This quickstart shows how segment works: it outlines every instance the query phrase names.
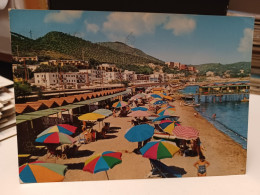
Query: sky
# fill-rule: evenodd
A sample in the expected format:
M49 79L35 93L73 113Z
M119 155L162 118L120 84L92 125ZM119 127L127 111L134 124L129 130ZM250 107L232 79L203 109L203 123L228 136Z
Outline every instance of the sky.
M254 24L254 18L249 17L192 15L151 13L123 12L87 11L39 10L10 10L10 28L12 32L18 33L30 38L36 39L43 36L47 33L53 31L59 31L88 40L94 43L98 42L119 41L127 44L130 46L141 50L147 54L157 58L166 62L180 62L184 64L190 64L194 65L208 63L218 63L227 64L242 61L250 62L252 53L252 43Z

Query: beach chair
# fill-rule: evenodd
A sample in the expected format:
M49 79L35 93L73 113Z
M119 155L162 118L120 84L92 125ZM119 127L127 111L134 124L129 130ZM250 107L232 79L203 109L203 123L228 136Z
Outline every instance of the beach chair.
M151 163L152 170L147 176L148 178L157 177L169 178L172 177L182 177L182 175L178 173L177 173L172 169L163 163L157 160L149 159L150 161L150 165Z

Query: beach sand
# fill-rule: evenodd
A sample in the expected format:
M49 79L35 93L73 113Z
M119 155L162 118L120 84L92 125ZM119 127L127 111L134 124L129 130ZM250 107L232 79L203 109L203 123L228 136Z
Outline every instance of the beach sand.
M107 138L98 140L90 143L81 145L77 157L68 159L46 159L46 155L38 159L50 162L54 162L67 165L68 167L64 181L74 181L97 180L107 180L106 172L101 172L94 174L82 170L85 160L92 154L101 153L105 151L111 151L122 152L122 163L107 171L110 180L133 179L146 179L151 170L150 160L132 152L137 147L137 143L132 143L126 140L124 136L128 129L132 127L131 122L130 124L131 117L120 118L111 116L105 119L105 122L110 122L111 132L107 134ZM190 126L199 130L201 142L205 149L204 154L206 156L206 160L210 162L210 165L207 170L207 175L212 176L231 175L244 174L246 166L246 150L226 135L218 130L210 123L205 119L199 115L198 117L194 117L194 108L187 106L180 106L178 99L172 104L176 106L176 114L181 117L179 120L183 126ZM185 157L177 153L171 158L160 160L165 164L176 169L182 170L187 173L182 176L184 177L197 177L197 170L193 165L198 159L198 157ZM95 125L95 129L99 130L99 125Z

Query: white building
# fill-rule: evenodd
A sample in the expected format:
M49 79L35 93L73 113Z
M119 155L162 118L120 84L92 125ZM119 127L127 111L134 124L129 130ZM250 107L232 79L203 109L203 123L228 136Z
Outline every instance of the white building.
M149 81L152 82L164 82L165 81L164 74L163 74L156 72L152 74L150 74L150 76Z
M114 80L120 80L120 73L118 72L105 72L105 77L104 81L107 83L108 83Z
M123 80L128 80L126 81L134 82L134 81L136 78L135 72L134 71L130 71L126 70L123 72L122 78L123 76Z
M210 71L208 71L207 73L206 71L206 76L209 77L213 77L214 76L214 72Z
M78 87L78 86L87 84L87 74L83 72L75 72L59 73L55 72L53 73L45 72L43 73L34 73L34 81L36 86L42 86L46 88L52 88L65 86L65 88L70 87L68 86L74 87ZM91 78L90 76L89 81L91 84Z

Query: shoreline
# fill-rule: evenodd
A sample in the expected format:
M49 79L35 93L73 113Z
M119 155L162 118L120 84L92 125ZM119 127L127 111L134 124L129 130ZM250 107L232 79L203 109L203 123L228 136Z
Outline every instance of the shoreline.
M191 126L198 129L200 133L200 137L202 144L206 150L204 153L207 159L211 164L208 170L208 175L212 176L238 174L245 174L246 168L246 162L247 150L243 148L240 144L236 142L226 134L219 130L199 113L198 117L196 117L192 114L196 111L195 108L186 106L181 106L177 103L181 100L176 100L175 103L176 108L176 112L180 111L179 115L181 116L179 120L182 122L182 125ZM213 162L217 162L217 164L213 164ZM197 121L195 123L194 119ZM213 168L217 170L212 170Z
M110 126L114 129L107 134L107 138L98 140L87 144L82 144L79 149L81 155L68 159L46 159L46 155L38 159L41 160L67 165L68 169L64 181L88 181L107 180L105 171L94 174L89 173L82 170L85 161L90 155L107 151L111 151L122 152L122 163L107 171L110 180L141 179L146 179L151 170L150 160L132 152L137 146L137 142L130 142L125 139L124 136L128 129L132 126L130 122L131 117L125 117L121 118L110 116L103 121L106 122L110 122ZM202 144L205 148L204 154L211 165L207 168L207 176L213 176L234 175L245 174L246 164L246 150L226 135L217 129L209 122L200 115L198 118L194 116L194 107L180 106L179 104L180 100L177 100L172 103L176 108L176 115L180 116L180 121L183 126L191 126L199 130ZM197 177L197 170L193 165L198 159L198 157L185 157L176 153L173 158L163 159L160 161L170 167L182 170L187 173L181 177ZM99 124L96 124L95 129L99 130Z

